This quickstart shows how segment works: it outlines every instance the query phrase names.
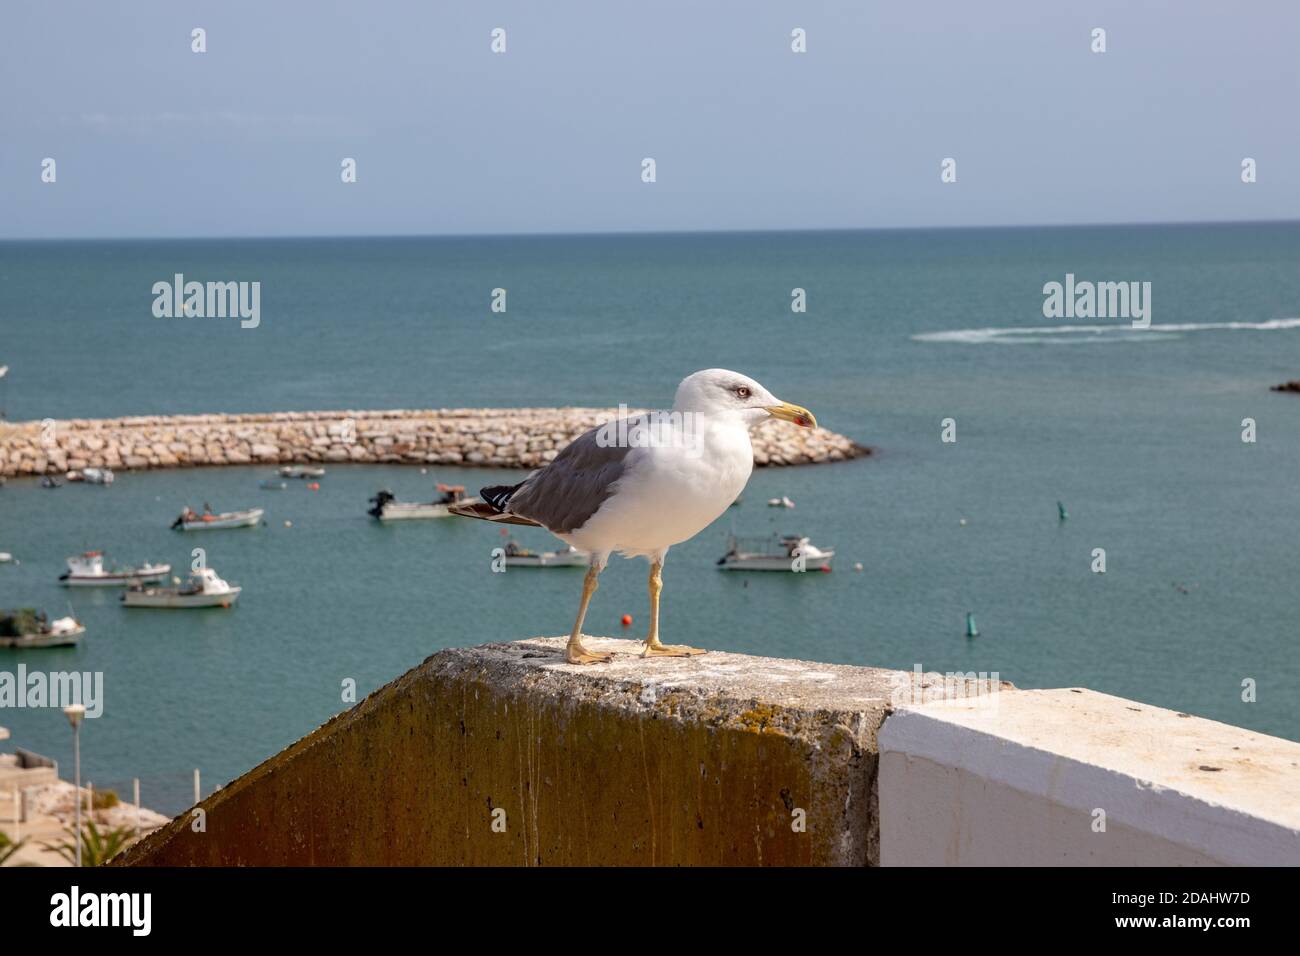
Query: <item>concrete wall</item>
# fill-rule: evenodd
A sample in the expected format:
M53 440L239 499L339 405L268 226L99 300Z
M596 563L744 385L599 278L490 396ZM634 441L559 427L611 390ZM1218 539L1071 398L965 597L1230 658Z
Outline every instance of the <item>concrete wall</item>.
M1300 744L1080 689L1021 692L1004 683L719 653L691 659L640 660L637 642L593 638L588 646L617 652L611 665L583 667L564 664L560 637L443 651L202 802L204 832L185 813L117 860L136 865L611 865L753 865L1300 864Z
M881 729L879 791L882 865L1300 865L1300 744L1083 689L1005 692L986 699L907 706L890 716Z
M563 639L543 639L444 651L204 801L206 832L196 833L187 814L128 852L123 862L134 864L438 864L557 865L620 864L866 865L878 860L876 809L876 735L894 689L911 674L714 652L702 658L641 660L638 642L594 638L587 646L618 652L611 665L580 667L562 662Z

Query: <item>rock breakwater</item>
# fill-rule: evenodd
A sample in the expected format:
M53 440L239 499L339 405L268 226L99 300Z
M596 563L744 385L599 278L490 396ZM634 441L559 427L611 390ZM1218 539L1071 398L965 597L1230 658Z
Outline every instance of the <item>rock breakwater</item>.
M0 476L59 474L89 467L125 470L232 465L308 463L402 463L533 469L551 460L569 442L587 430L618 417L617 409L573 408L470 409L307 412L155 416L0 423ZM800 428L774 419L752 431L756 466L794 465L846 460L869 454L871 450L829 430Z

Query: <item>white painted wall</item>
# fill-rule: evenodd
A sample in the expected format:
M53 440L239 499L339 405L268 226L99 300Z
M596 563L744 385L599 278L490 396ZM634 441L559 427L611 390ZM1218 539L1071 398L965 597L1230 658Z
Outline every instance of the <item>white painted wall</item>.
M936 702L902 707L887 717L879 733L881 865L1300 865L1300 744L1086 690L1009 690L967 701Z

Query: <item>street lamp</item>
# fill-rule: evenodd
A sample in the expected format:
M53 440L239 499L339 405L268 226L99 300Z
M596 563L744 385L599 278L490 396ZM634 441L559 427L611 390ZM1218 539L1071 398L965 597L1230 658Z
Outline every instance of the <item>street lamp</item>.
M71 724L74 735L74 768L76 808L75 813L76 841L76 865L79 869L82 865L82 840L80 764L79 737L79 729L85 714L85 707L80 704L73 704L64 708L63 712Z

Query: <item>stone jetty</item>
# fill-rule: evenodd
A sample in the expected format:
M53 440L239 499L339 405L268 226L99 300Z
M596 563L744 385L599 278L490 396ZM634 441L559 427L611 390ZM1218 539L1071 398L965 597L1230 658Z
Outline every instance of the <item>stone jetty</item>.
M89 467L128 470L228 465L309 463L401 463L533 469L551 460L565 445L586 430L617 418L620 410L588 408L463 409L216 414L32 421L0 424L0 476L60 474ZM842 461L869 454L871 450L829 430L802 428L774 419L753 429L755 465L776 466Z

